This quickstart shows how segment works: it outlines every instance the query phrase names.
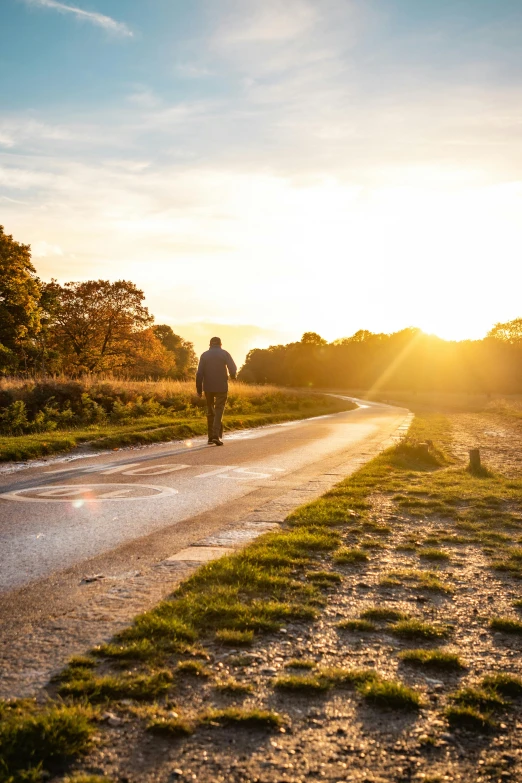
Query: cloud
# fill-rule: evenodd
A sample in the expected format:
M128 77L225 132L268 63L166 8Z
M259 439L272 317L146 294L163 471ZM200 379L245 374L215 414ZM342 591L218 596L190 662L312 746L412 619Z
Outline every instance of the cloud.
M222 44L250 44L254 42L285 42L296 38L308 32L312 28L318 17L318 10L312 3L301 0L288 0L283 4L269 0L262 4L249 0L245 3L234 4L224 22L218 31L218 36Z
M13 138L8 134L0 130L0 146L6 147L10 147L14 146L15 142Z
M57 0L25 0L33 5L56 10L62 13L70 13L74 15L79 19L83 20L102 28L113 34L125 37L133 37L133 33L127 25L101 13L86 11L75 6L68 5Z
M196 79L205 78L213 75L213 71L204 66L189 62L185 62L179 63L175 66L176 73L182 78L191 79Z
M58 245L54 245L49 243L45 241L38 241L32 245L32 253L33 257L40 258L59 256L63 256L64 254L62 248Z

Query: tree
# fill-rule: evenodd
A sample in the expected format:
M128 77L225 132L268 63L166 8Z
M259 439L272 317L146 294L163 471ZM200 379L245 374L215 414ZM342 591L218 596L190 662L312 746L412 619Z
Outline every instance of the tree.
M126 357L125 364L125 370L135 378L156 378L168 376L172 376L176 370L175 356L172 352L168 351L154 333L154 327L143 330L137 334L129 347L129 352Z
M496 339L511 344L522 344L522 318L518 318L505 323L497 323L488 333L487 337Z
M185 340L175 333L169 325L161 324L152 327L155 335L160 340L164 347L174 355L175 361L175 370L168 374L179 379L187 379L195 375L197 367L197 357L195 353L193 344Z
M103 280L80 282L68 282L63 287L54 281L46 287L47 296L53 303L50 313L51 323L49 330L54 348L58 348L62 355L64 371L75 373L123 370L132 363L142 332L151 326L153 319L143 304L144 294L131 282L121 280L114 283Z
M11 235L6 235L2 226L0 226L0 371L14 371L26 357L31 338L38 332L40 325L40 284L31 261L30 246L17 243Z
M327 341L315 332L305 332L300 340L302 344L318 346L322 346L327 345Z

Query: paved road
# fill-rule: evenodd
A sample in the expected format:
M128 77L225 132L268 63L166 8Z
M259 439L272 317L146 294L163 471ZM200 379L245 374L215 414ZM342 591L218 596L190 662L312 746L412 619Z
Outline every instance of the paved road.
M207 446L205 439L114 452L68 462L57 461L11 473L0 474L0 594L49 578L58 572L113 553L152 534L168 530L169 535L164 544L171 552L191 542L190 532L193 522L208 519L207 528L194 523L194 535L216 530L216 522L226 522L228 508L237 517L239 509L250 510L265 499L274 499L323 472L326 462L355 448L364 457L365 443L385 442L405 419L407 411L379 404L359 401L360 407L354 411L231 434L227 437L224 447Z
M6 465L0 471L0 698L33 696L69 658L107 640L130 623L133 617L157 604L196 569L199 562L216 557L282 522L291 510L321 494L379 452L407 427L410 416L406 410L362 401L355 411L228 435L224 448L206 445L206 439L123 450L80 459L64 457L10 472Z

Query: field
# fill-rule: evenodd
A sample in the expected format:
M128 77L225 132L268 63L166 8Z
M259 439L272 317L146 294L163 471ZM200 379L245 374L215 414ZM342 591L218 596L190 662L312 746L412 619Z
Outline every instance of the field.
M407 407L414 412L424 412L435 411L445 413L471 412L506 416L515 419L522 419L522 395L478 394L431 392L415 392L387 390L372 391L350 390L343 392L351 396L383 402L394 405Z
M188 438L207 433L206 404L196 396L193 382L161 381L131 381L87 377L79 381L63 378L30 381L14 379L0 379L0 460L21 460L69 450L81 444L88 444L93 448L110 448ZM281 389L272 386L250 385L232 382L230 388L224 422L225 430L248 428L351 409L353 404L320 394Z

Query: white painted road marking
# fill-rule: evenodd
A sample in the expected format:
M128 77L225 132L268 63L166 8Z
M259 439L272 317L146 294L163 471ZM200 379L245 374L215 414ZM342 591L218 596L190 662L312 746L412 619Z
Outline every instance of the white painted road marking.
M271 478L271 475L268 473L257 472L242 468L237 468L233 470L233 475L227 475L222 473L219 477L223 479L236 479L255 480L259 480ZM235 475L239 473L240 475Z
M0 499L28 502L50 502L69 503L74 502L89 503L103 501L125 501L149 499L154 499L178 494L178 490L168 487L163 487L145 484L89 484L87 485L65 485L54 487L32 487L18 490L0 495Z
M69 502L76 500L83 502L90 502L104 500L135 500L172 494L178 494L178 490L167 487L160 487L140 483L138 484L91 484L47 486L35 486L6 493L0 494L0 499L30 502ZM258 481L274 478L273 473L285 473L284 469L272 467L264 468L268 472L252 470L229 465L216 468L208 464L211 469L197 475L193 478L202 479L216 476L221 479L244 481ZM171 474L192 468L199 469L204 466L195 466L183 464L171 464L149 465L138 462L98 471L101 475L111 475L119 472L122 476L144 476L148 477ZM150 489L154 492L143 492ZM117 487L112 491L110 487Z
M236 468L237 466L224 466L198 475L194 478L204 478L224 473Z
M250 470L231 465L216 467L212 465L202 466L174 463L151 464L143 462L125 463L111 467L103 466L93 466L73 469L88 473L97 473L104 476L117 474L135 476L149 476L166 475L175 472L192 469L199 470L204 466L212 469L197 475L193 478L205 478L220 475L224 478L232 478L258 480L270 478L270 474L263 471L276 472L285 472L284 468L270 467L263 466L262 471ZM237 475L227 476L220 474L225 474L230 471ZM59 470L52 473L68 472Z
M121 475L146 475L153 476L166 474L182 470L191 467L190 465L178 464L173 465L165 465L147 466L136 469L123 471ZM159 470L158 468L163 468Z

